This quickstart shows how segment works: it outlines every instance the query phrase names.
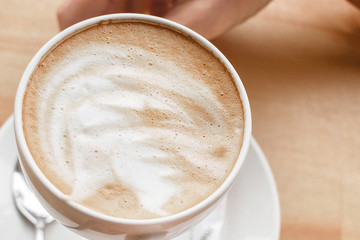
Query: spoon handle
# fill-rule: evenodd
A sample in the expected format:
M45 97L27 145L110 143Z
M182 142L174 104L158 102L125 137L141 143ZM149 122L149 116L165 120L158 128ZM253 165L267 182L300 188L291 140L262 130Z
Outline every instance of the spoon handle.
M39 224L39 225L36 226L36 240L44 240L45 230L45 229L44 225Z

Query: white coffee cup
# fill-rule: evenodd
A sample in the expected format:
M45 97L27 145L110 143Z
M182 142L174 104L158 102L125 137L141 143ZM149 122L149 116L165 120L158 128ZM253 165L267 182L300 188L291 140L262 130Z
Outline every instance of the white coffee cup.
M237 176L244 160L250 143L251 131L251 116L249 102L243 85L235 70L221 52L203 37L191 30L181 25L168 20L147 15L133 14L111 14L89 19L74 25L56 35L40 49L31 61L25 71L20 82L16 96L14 112L14 123L17 146L22 167L29 183L42 204L57 221L77 233L85 237L93 239L170 239L194 225L206 217L226 195ZM161 26L165 26L181 32L195 40L219 58L230 73L236 83L244 109L244 126L243 142L238 159L229 175L220 187L207 198L198 204L188 209L176 214L160 218L139 220L118 218L105 215L87 208L81 205L71 201L46 178L35 162L30 152L26 142L23 130L22 116L23 100L26 87L32 73L44 56L63 39L77 32L82 29L100 22L108 22L122 19L128 19L146 21Z

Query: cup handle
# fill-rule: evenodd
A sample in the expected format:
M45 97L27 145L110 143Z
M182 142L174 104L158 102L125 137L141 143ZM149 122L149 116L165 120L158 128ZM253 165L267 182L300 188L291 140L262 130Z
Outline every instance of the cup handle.
M164 232L162 233L151 234L141 235L135 235L137 236L131 235L127 235L125 238L125 240L166 240L166 233Z

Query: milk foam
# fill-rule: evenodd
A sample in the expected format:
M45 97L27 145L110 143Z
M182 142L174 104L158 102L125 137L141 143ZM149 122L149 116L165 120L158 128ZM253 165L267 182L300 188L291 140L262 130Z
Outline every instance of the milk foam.
M68 198L79 203L94 195L100 189L110 184L119 183L132 191L142 207L158 216L173 214L165 206L176 197L181 196L186 192L193 191L204 198L214 190L214 184L208 181L216 180L215 187L219 186L231 169L239 150L239 143L234 143L235 136L242 136L242 125L229 125L230 114L223 102L219 101L219 94L181 66L192 63L177 63L160 56L155 52L133 45L95 41L74 48L56 61L56 65L43 74L36 101L37 107L36 117L40 147L50 169L61 177L71 188ZM45 60L43 65L49 64Z

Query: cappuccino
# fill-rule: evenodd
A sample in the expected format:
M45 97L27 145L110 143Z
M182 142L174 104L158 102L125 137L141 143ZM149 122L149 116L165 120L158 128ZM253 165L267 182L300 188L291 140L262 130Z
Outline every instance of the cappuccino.
M244 126L243 108L235 82L223 63L208 50L186 35L171 29L146 22L126 20L117 22L102 23L86 28L63 40L45 56L34 71L28 84L23 103L23 127L27 144L36 163L48 180L71 200L103 214L122 218L139 219L157 218L174 214L194 206L212 194L224 181L237 160L242 145Z

